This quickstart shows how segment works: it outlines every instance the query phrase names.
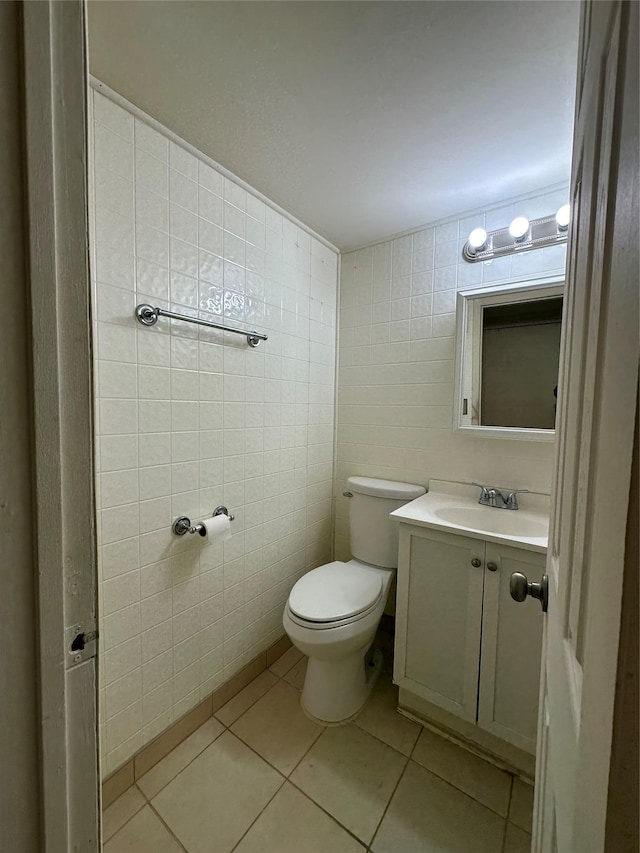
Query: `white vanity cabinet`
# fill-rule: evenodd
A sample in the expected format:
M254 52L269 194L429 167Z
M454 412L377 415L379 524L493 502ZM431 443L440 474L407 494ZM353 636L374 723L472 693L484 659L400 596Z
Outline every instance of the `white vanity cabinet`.
M401 523L397 593L394 680L401 688L527 752L535 752L542 627L542 614L539 602L529 598L523 604L512 601L509 591L510 574L515 571L525 573L530 580L537 579L544 570L545 558L543 554L467 536Z

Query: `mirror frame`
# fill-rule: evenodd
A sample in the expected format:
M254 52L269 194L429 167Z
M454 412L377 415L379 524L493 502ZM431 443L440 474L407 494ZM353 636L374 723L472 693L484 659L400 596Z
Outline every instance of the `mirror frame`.
M497 438L513 440L540 441L554 441L556 429L505 427L464 424L462 420L464 381L465 349L466 331L470 313L480 305L479 300L486 300L492 297L534 294L537 299L548 298L564 294L565 277L550 277L538 279L525 280L459 291L457 295L456 310L456 338L453 425L454 432L485 438ZM479 365L475 364L471 369L479 371ZM498 298L494 304L501 304ZM518 301L510 298L507 302ZM469 357L474 358L474 352Z

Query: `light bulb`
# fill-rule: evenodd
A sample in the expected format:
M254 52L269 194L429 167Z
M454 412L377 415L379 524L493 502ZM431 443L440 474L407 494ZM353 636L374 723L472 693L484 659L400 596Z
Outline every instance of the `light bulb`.
M468 240L469 246L474 250L480 249L485 246L487 238L487 233L485 229L481 227L474 228L469 235Z
M570 204L565 204L559 208L556 214L556 220L559 231L567 231L570 219Z
M513 219L509 227L509 233L515 240L519 241L523 240L527 233L528 233L530 224L528 219L523 216L519 216Z

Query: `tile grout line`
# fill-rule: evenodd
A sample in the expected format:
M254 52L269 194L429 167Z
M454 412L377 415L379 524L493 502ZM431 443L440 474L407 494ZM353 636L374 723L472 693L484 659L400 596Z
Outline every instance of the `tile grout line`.
M417 723L420 727L420 732L419 732L413 745L411 748L409 755L403 753L395 747L383 740L375 734L371 732L363 727L359 725L358 720L360 713L364 710L368 700L367 700L358 713L358 715L347 723L344 725L354 725L358 727L360 731L364 732L369 735L375 739L380 743L385 746L393 750L403 757L409 759L411 757L419 739L421 732L424 728L421 724ZM278 678L282 681L284 681L295 689L301 696L301 691L297 688L290 682L286 682L286 678L283 676ZM323 726L323 729L335 728L340 726ZM285 677L299 662L299 660L292 668L285 673ZM305 757L309 750L307 752L303 758ZM319 738L315 739L318 740Z
M291 770L287 777L288 781L290 778L300 765L312 749L329 728L328 726L320 726L321 730L317 736L299 759ZM301 695L301 691L297 691Z
M419 739L418 737L409 757L414 764L432 775L458 792L471 799L506 822L509 822L509 816L515 775L506 770L501 771L507 773L510 777L509 796L507 802L507 812L506 816L502 815L489 806L479 800L471 794L459 787L432 768L427 767L416 760L413 757ZM480 760L484 761L479 755Z
M241 717L263 697L261 696L254 700L242 714L235 720L229 725L227 725L220 720L216 715L217 712L213 713L212 714L210 718L202 724L203 725L199 727L191 734L195 734L204 724L205 726L208 721L208 720L212 718L216 720L223 728L223 732L221 732L201 750L183 767L179 770L178 770L174 776L153 795L153 797L157 796L160 792L166 788L170 783L174 781L177 777L181 773L201 755L207 749L221 737L225 730L226 731L230 731L231 729L231 725L235 724L240 718ZM266 669L268 670L264 670L250 682L249 683L243 690L245 689L255 682L263 673L264 672L270 670ZM165 757L165 758L169 756L174 750L178 748L181 744L178 744ZM152 800L148 799L140 787L139 789L143 795L148 800L149 804ZM234 700L239 694L238 692L238 694L227 701L230 702ZM154 765L154 768L152 768L148 771L146 772L150 772L158 765ZM223 706L217 710L222 710L223 707L224 709L224 704ZM182 743L184 743L188 738L181 742ZM135 783L137 787L137 783L138 779ZM230 732L234 735L236 733ZM269 688L270 691L273 688ZM266 693L262 695L266 695ZM277 676L274 677L278 678ZM238 691L241 692L243 691ZM268 690L267 693L269 692ZM227 704L229 703L224 703Z
M340 822L340 820L319 803L309 794L288 778L286 781L314 805L318 808L334 822L366 849L367 847L366 843L362 839L355 835L353 831Z
M505 853L506 840L507 826L507 820L504 821L502 836L502 839L500 847L500 853Z
M111 805L115 804L123 795L135 788L136 788L141 795L144 801L142 805L107 839L104 838L103 823L102 820L101 844L101 848L109 841L120 833L146 806L150 804L143 792L138 788L136 783L134 782L127 790L120 795Z
M501 849L502 853L506 853L505 852L507 837L507 826L509 821L509 817L511 809L511 803L513 795L514 781L515 777L512 775L507 808L507 816L505 820L504 830L503 835L503 840Z
M510 788L508 805L507 810L507 821L510 815L512 802L515 783L515 779L516 777L512 775Z
M421 737L424 730L424 726L421 725L420 730L416 739L410 751L409 756L408 755L409 760L412 760L414 754Z
M267 764L281 776L283 777L283 784L264 807L263 812L281 789L287 782L308 799L349 834L361 844L363 844L362 840L356 837L352 831L342 824L335 816L330 814L322 805L318 803L308 794L294 782L291 780L291 776L302 761L308 754L322 736L330 727L321 727L322 731L318 735L313 742L304 753L294 767L293 767L288 776L285 775L267 759L255 750L251 745L247 743L238 735L229 728L228 731L235 737L245 746L249 749L260 759ZM284 678L276 676L280 681L284 681ZM258 815L251 825L253 825L260 815Z
M295 771L324 734L330 729L335 727L329 726L325 726L322 731L301 757L287 778L288 782L342 828L367 850L369 850L369 845L353 833L350 829L340 822L336 816L332 814L293 781L291 777ZM359 727L360 731L372 737L384 746L392 750L405 759L405 765L385 807L383 814L380 820L381 823L397 787L408 765L410 758L397 750L389 744L383 741L375 735ZM378 824L370 842L372 844L380 824ZM348 725L357 725L356 720L352 720ZM286 675L292 670L288 670ZM285 680L282 676L280 680ZM296 691L301 694L302 691ZM419 737L416 740L416 744Z
M260 760L264 762L277 773L282 777L282 783L260 812L252 822L232 849L231 853L235 850L252 827L259 819L287 782L291 784L289 777L285 775L267 759L255 750L251 745L247 743L229 727L227 730L243 745L256 755ZM265 694L254 702L250 707L252 707L272 690L276 685L274 684ZM302 757L306 756L309 751L322 734L322 731L320 734L306 751ZM238 721L244 714L248 712L249 708L238 717L234 723ZM283 681L284 679L274 673L272 673L279 681ZM298 765L296 764L294 768L291 771L292 774ZM293 786L298 790L297 786ZM300 792L304 794L301 790Z
M283 777L282 782L274 793L267 802L259 813L250 824L230 850L231 853L240 845L242 841L256 823L262 816L266 810L283 788L287 781L286 777Z
M214 713L212 716L223 728L223 732L222 732L201 750L183 767L175 773L175 775L165 784L154 794L152 798L148 798L147 796L142 789L138 784L138 780L134 780L134 781L133 785L126 790L130 790L132 787L137 788L137 789L144 799L146 804L152 805L151 804L151 799L152 799L156 796L162 791L177 778L177 776L181 773L197 758L210 746L221 737L225 730L226 731L230 731L230 726L228 726L221 721ZM262 697L258 697L258 699L254 700L248 708L237 718L233 721L231 725L232 725L252 707L259 701ZM113 837L118 834L118 832L126 826L135 815L136 814L138 814L141 809L140 809L126 821L110 838ZM177 744L176 747L173 748L161 761L168 757L170 755L178 748L181 744ZM247 685L245 686L247 687L255 681L255 680L263 674L261 673L255 678ZM114 800L114 804L122 795L127 792L126 791ZM272 673L276 679L281 680L275 673ZM203 726L199 726L192 734L195 734L195 731L197 731ZM154 765L154 768L150 768L149 772L154 769L157 765ZM235 698L237 697L233 697L228 701L230 702ZM270 671L268 667L267 669L263 671ZM184 743L188 738L181 742L182 743ZM208 720L207 721L201 725L205 725ZM258 757L262 758L262 755ZM238 695L240 694L236 694L236 696ZM223 706L220 707L224 707L224 704ZM112 804L109 805L113 805L113 802ZM143 808L144 806L140 807ZM241 742L244 743L244 741ZM245 689L247 688L242 688ZM262 694L265 695L267 694ZM222 709L217 709L220 710ZM234 734L236 733L231 733ZM159 761L158 764L160 763ZM276 771L279 772L281 771ZM144 777L139 777L142 778Z
M337 817L329 812L294 782L292 781L291 777L295 771L324 734L332 727L328 726L321 728L323 729L308 748L303 754L285 779L297 790L325 813L330 819L334 821L360 844L364 846L366 850L370 849L369 845L356 835L336 818ZM372 737L382 745L392 750L400 756L405 759L405 765L395 786L388 800L379 822L376 827L370 843L372 843L381 823L385 816L390 803L410 761L410 756L407 756L397 750L389 744L383 741L375 735L357 726L361 731ZM283 775L278 769L248 744L245 744L260 758L265 761L278 772ZM276 676L279 681L285 681L285 676L300 662L298 661L282 676ZM235 732L231 732L244 744L245 742L240 736L235 734ZM412 754L419 737L419 733L411 751ZM348 725L356 725L355 719ZM292 686L290 682L284 682ZM302 691L297 691L300 695ZM245 711L241 717L247 712Z
M279 677L268 668L260 673L242 689L244 690L251 686L252 684L266 672L270 672L276 679L276 683L270 686L267 691L250 703L245 710L228 725L223 722L215 715L228 704L240 695L241 691L233 697L224 705L211 715L227 729L231 732L231 727L237 723L247 712L273 689L278 681L284 681L284 678ZM288 670L286 674L291 670Z
M234 846L231 852L235 849L242 839L253 825L259 818L287 781L287 777L279 770L271 764L262 756L240 738L220 721L218 721L223 727L224 731L222 732L200 752L183 768L161 789L154 796L154 798L172 782L197 758L214 743L226 732L227 732L238 740L255 754L258 758L266 763L282 778L282 782L269 800L265 805L261 811L251 823L245 832ZM143 792L141 792L154 812L167 827L171 832L172 836L175 836L168 824L166 824L153 805ZM185 852L188 853L181 843L180 845ZM179 839L177 839L179 844Z
M283 779L283 783L265 806L260 814L254 820L242 837L245 835L266 809L267 807L277 794L287 782L309 800L357 841L366 848L366 844L361 839L356 836L333 815L328 812L322 805L318 803L307 793L291 780L291 776L316 743L329 727L323 727L323 730L305 752L290 772L289 776L285 776L281 771L254 749L251 745L246 743L243 739L229 728L228 731L257 756L261 760L278 773ZM237 842L239 844L242 839ZM280 678L281 681L285 679Z
M230 728L228 728L229 733L239 740L241 744L245 746L249 749L264 762L282 776L288 782L290 777L286 775L266 758L259 753L255 748L248 743L239 735ZM306 751L290 772L293 773L299 764L319 739L325 731L323 729Z
M405 756L406 759L405 764L394 788L387 802L379 821L378 822L367 848L369 851L373 844L380 828L387 814L390 805L410 763L411 759Z
M267 671L271 672L274 676L280 680L284 680L284 677L291 672L291 671L306 655L302 655L282 676L277 675L272 669L273 666L292 649L295 647L292 646L284 652L278 659L272 663L270 667L267 667Z
M216 721L223 727L223 731L221 732L195 755L191 759L191 760L176 772L173 777L160 788L149 798L138 784L139 780L134 783L142 793L145 798L151 805L151 800L157 796L199 757L222 736L227 729L216 717ZM164 758L169 757L175 749L186 742L187 738L171 750ZM161 763L159 762L146 773L151 772ZM199 730L196 728L193 734ZM140 779L144 778L145 773ZM201 725L205 725L207 721Z
M153 803L149 802L149 807L157 818L166 829L170 835L176 842L184 853L188 853L186 847L182 844L180 840L152 804Z
M508 809L507 812L507 817L502 815L489 806L477 799L472 795L460 788L431 769L426 767L413 759L410 759L417 767L429 774L455 791L476 803L480 806L499 818L505 822L508 822Z
M514 778L513 774L509 774L511 778L509 798L506 817L504 817L469 794L442 777L437 773L423 766L412 758L423 730L422 726L408 756L393 747L370 732L358 726L361 731L372 737L384 746L392 750L405 759L405 764L398 780L391 794L371 840L368 845L359 838L306 792L290 779L292 775L323 735L330 727L322 727L320 732L303 754L287 776L234 732L230 728L276 686L277 682L284 682L301 694L291 683L286 681L285 677L299 663L298 659L281 677L273 672L268 666L265 671L269 671L276 678L276 682L261 696L257 698L228 726L216 717L212 715L222 727L223 731L202 749L161 788L152 796L155 797L180 775L189 765L220 738L225 731L230 733L259 758L275 771L284 780L260 812L252 822L232 849L234 850L282 789L287 781L302 795L316 806L334 822L369 851L387 813L392 800L411 762L443 782L449 787L474 801L504 821L503 831L502 851L506 842L506 831L513 793ZM174 835L170 828L160 816L151 801L138 785L137 779L132 786L137 788L145 801L168 829ZM143 805L110 838L114 837L145 807ZM252 684L263 673L259 673L244 689ZM352 724L357 726L355 719Z
M363 727L358 724L359 713L358 716L349 723L357 726L360 730L377 740L381 744L393 750L403 757L409 760L412 756L420 736L420 732L419 732L415 742L411 748L409 754L404 753L379 737L374 733ZM361 711L363 711L365 706L362 707Z

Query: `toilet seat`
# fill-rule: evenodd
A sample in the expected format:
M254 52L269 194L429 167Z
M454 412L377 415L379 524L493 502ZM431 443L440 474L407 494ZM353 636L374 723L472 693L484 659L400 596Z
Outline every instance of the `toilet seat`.
M363 619L375 611L382 596L382 594L375 603L364 611L352 617L339 620L320 622L307 621L297 616L290 608L289 604L287 603L285 610L291 621L304 628L315 630L324 630L338 628L342 626L353 624Z
M383 593L383 584L380 574L354 564L335 561L312 570L301 578L294 586L289 597L287 608L292 619L298 624L312 628L327 628L347 624L365 617L376 607Z

